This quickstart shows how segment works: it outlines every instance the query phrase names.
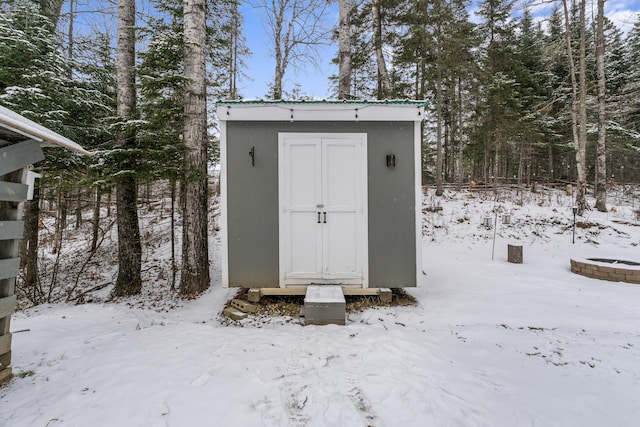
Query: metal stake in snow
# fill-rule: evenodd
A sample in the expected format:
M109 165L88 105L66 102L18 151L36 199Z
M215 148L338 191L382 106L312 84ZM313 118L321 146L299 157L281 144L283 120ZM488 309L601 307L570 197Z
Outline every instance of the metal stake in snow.
M573 233L572 244L575 244L575 236L576 220L576 216L578 209L577 205L572 207L573 215Z

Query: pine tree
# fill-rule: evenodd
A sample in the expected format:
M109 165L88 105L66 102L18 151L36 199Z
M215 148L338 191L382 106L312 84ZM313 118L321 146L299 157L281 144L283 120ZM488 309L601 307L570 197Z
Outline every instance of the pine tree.
M531 169L526 170L525 165L535 161L535 171L542 170L546 172L547 179L553 179L553 155L554 143L548 124L550 107L548 100L551 93L551 76L546 67L544 53L544 36L540 28L536 28L530 11L526 8L519 23L519 27L514 58L514 76L516 83L515 94L518 101L518 107L515 114L518 119L514 131L514 138L511 143L517 156L517 162L513 161L509 164L518 165L517 174L519 183L523 182L525 171L529 182ZM546 156L548 164L539 161ZM508 175L512 174L515 170L508 170Z
M141 62L138 68L140 94L139 111L143 122L138 137L140 142L139 146L144 153L141 157L143 162L138 168L138 176L147 180L164 179L179 181L182 169L184 146L180 140L184 124L184 87L187 81L184 75L184 52L185 48L182 15L182 4L179 0L159 2L156 6L159 14L150 20L145 32L149 40L147 50L140 53Z
M626 64L628 68L628 72L624 92L624 96L627 101L625 106L626 114L625 125L637 135L640 135L640 14L638 14L634 23L632 30L628 33L626 41Z
M513 124L516 123L518 111L513 61L514 57L515 36L513 22L511 18L513 7L513 0L485 0L479 4L478 15L484 19L480 27L485 39L483 65L484 71L482 79L484 94L483 104L480 108L481 126L480 131L484 140L483 173L485 182L492 178L495 187L500 169L500 156L508 149L507 142L513 138L514 133Z
M96 142L105 132L104 117L113 115L112 97L102 89L96 71L97 67L83 63L62 54L52 23L34 3L19 2L0 16L0 103L78 142L88 149L96 148ZM58 213L57 218L62 219L66 200L61 196L85 181L88 160L64 150L45 150L46 161L38 163L37 170L44 175L41 184L44 195L46 189L53 189L59 196ZM28 296L34 304L46 301L52 296L50 292L43 293L39 287L33 286L38 282L37 261L37 227L39 214L36 199L26 211L25 219L26 227L34 231L31 242L26 248L25 258L29 260L25 277ZM58 221L57 226L55 250L62 244L63 221ZM83 50L90 48L91 44L81 46ZM76 77L72 76L71 69L77 70ZM54 279L51 286L57 285Z

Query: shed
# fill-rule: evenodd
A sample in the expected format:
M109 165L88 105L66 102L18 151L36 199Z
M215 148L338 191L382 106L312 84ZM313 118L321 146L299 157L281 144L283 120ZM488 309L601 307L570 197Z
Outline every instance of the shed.
M11 377L11 344L10 321L11 314L15 311L16 297L14 293L16 277L19 269L18 246L23 233L22 204L28 197L29 183L33 186L33 178L28 169L29 165L44 159L41 146L56 146L63 147L84 155L90 154L79 145L64 137L12 111L0 106L0 383Z
M216 106L220 122L222 268L223 287L260 288L264 294L303 294L309 284L341 285L345 294L376 294L379 288L417 287L421 270L421 124L426 103L418 101L222 101Z

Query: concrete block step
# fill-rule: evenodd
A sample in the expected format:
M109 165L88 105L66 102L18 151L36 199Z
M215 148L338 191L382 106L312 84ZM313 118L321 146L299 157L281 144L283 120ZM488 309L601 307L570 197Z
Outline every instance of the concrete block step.
M229 318L233 320L241 320L247 317L248 317L249 314L231 307L228 307L224 309L223 314Z
M237 299L233 299L231 302L231 306L243 312L248 313L254 313L258 310L258 306L249 302Z
M346 314L346 303L343 292L342 287L334 285L309 285L307 289L304 302L304 307L305 325L324 325L331 324L344 325Z

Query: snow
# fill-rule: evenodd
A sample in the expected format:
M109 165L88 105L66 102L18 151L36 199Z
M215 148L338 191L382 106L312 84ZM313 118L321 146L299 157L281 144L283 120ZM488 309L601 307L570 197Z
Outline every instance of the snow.
M558 191L495 197L484 193L447 193L443 200L427 193L424 207L439 204L443 211L424 214L423 266L425 275L419 287L408 291L418 300L417 306L377 308L350 314L346 326L304 326L292 318L248 319L237 323L222 321L219 312L236 291L220 288L219 241L211 241L213 287L202 296L163 311L131 306L124 300L108 303L43 305L19 312L12 319L14 379L0 391L0 425L5 426L400 426L636 426L640 417L640 285L593 280L569 272L569 257L614 257L639 261L640 230L637 217L637 194L610 196L611 213L587 212L579 221L592 225L576 229L576 245L572 244L571 198ZM494 257L492 261L494 231L481 226L482 217L498 211L513 211L512 225L498 224ZM506 263L506 243L523 244L524 264Z

